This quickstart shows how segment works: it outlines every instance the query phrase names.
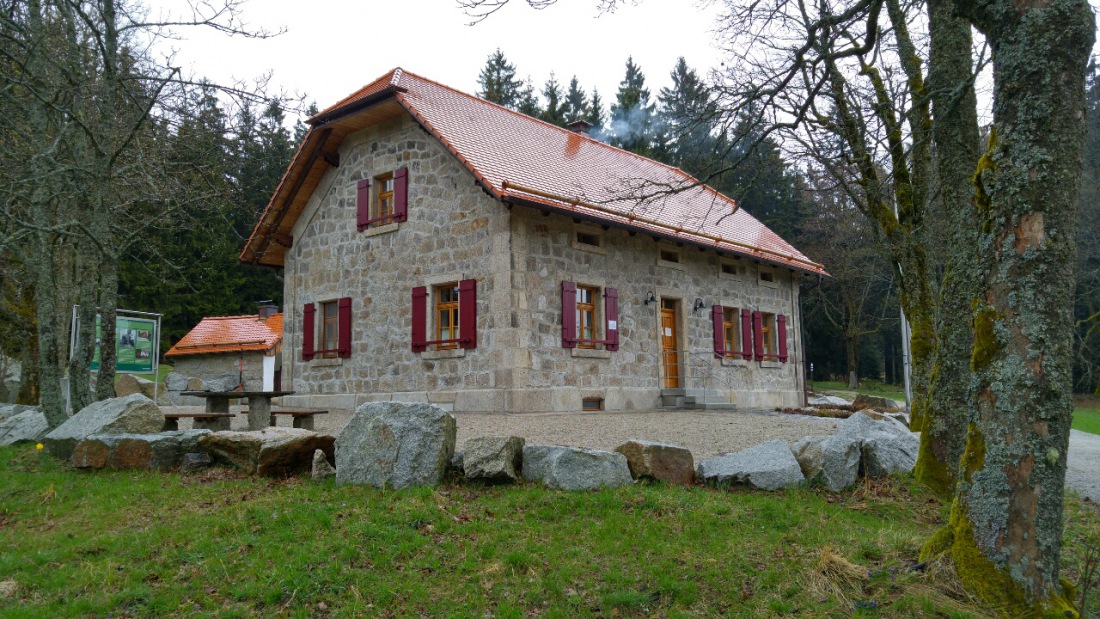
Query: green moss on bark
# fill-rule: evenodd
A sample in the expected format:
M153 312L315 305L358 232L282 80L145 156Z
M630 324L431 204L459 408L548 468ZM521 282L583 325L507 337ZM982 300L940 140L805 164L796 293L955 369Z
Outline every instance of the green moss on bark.
M948 501L953 495L955 488L955 478L949 465L945 462L941 462L932 452L933 447L931 440L924 440L923 435L920 444L918 458L913 470L914 477L933 491L941 500Z
M994 326L1000 317L997 312L988 307L980 307L975 311L974 320L974 340L971 358L971 368L974 372L985 368L997 353L999 348Z

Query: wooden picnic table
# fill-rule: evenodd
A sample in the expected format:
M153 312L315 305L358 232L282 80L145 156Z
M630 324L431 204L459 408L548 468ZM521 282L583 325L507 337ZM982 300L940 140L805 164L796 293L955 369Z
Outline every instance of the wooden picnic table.
M207 413L217 413L230 414L229 405L230 400L247 399L249 403L248 408L248 430L261 430L269 426L271 418L271 398L287 395L292 395L295 391L183 391L181 395L205 398L205 409Z

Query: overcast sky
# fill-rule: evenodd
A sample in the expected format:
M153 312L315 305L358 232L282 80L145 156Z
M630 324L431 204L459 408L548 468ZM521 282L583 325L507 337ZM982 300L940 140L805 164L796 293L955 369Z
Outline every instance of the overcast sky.
M177 51L176 64L218 83L272 73L272 86L303 95L322 109L397 66L470 94L478 90L477 77L489 54L499 47L523 79L530 76L539 90L553 70L564 88L575 73L587 93L598 87L606 106L612 101L629 55L641 67L652 95L671 83L668 75L680 55L702 75L723 60L712 35L717 8L699 7L690 0L645 0L635 6L628 1L614 13L598 15L596 0L562 0L543 10L534 10L523 0L514 0L495 14L473 26L454 0L251 0L243 5L242 18L252 27L287 33L267 40L231 38L208 29L178 29L182 39L168 43ZM179 10L184 0L148 0L154 14L161 9Z

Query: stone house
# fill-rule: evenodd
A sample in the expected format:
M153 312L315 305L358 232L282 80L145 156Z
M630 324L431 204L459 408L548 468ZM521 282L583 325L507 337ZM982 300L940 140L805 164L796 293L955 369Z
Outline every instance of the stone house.
M280 268L285 282L284 387L296 391L284 404L348 409L368 400L427 401L455 411L521 412L642 409L693 402L749 408L799 405L804 395L799 293L802 276L822 276L824 270L731 201L679 170L470 96L397 68L310 119L310 129L240 256L240 261Z
M203 400L185 401L175 395L186 389L207 389L216 383L219 388L231 389L240 384L246 389L278 390L281 382L282 358L283 316L275 305L261 305L256 315L217 317L206 317L165 353L166 360L172 364L174 377L170 374L168 389L172 402L178 404L201 404Z

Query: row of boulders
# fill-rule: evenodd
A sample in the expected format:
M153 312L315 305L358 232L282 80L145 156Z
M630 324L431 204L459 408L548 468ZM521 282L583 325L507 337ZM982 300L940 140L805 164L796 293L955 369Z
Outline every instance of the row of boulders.
M388 402L363 404L356 412L338 438L302 429L275 427L247 432L197 430L161 432L165 418L146 396L135 394L92 404L46 435L43 440L52 455L70 460L78 468L148 469L195 468L219 461L258 475L285 476L311 470L316 478L335 474L337 483L399 488L440 484L450 469L458 469L468 479L494 483L526 479L565 491L623 486L643 477L678 484L703 483L718 486L742 484L770 491L806 481L840 491L861 476L877 477L913 468L919 441L901 422L890 418L876 419L858 412L840 423L834 435L806 437L791 447L780 439L695 464L691 452L681 447L639 440L628 441L611 452L560 446L527 445L520 437L481 437L468 440L464 453L455 454L457 427L454 416L433 405ZM8 419L33 411L7 411Z
M454 417L436 407L424 404L374 403L362 405L335 443L336 482L400 488L441 483L449 463L468 478L492 482L513 481L521 477L558 489L573 490L622 486L642 477L686 485L697 481L716 486L743 484L769 491L808 481L837 491L853 483L860 476L878 477L913 469L920 441L900 422L891 418L876 419L858 412L840 423L834 435L806 437L791 447L783 440L769 441L742 451L703 461L695 467L691 452L681 447L637 440L628 441L611 452L559 446L527 446L520 437L485 437L468 440L465 453L454 455L456 427Z

